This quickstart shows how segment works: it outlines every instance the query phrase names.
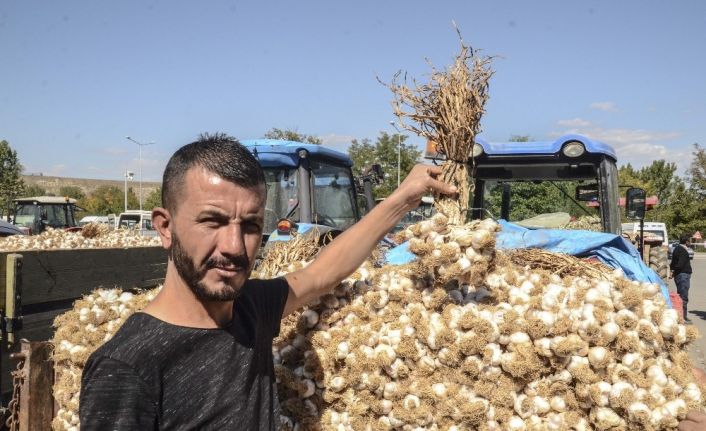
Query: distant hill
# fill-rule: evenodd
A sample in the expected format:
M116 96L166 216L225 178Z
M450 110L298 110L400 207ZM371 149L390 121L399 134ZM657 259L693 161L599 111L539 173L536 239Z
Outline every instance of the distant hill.
M122 190L124 189L124 181L76 178L72 178L40 175L22 175L23 179L27 185L36 185L45 189L48 194L58 195L61 187L68 186L76 186L81 188L86 195L90 194L96 189L101 186L114 186ZM142 182L143 197L148 196L151 192L161 186L160 182ZM128 188L132 188L135 194L139 193L139 180L127 181Z

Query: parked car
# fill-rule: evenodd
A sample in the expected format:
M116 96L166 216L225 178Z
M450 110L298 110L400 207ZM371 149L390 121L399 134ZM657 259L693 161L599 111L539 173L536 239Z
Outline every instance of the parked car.
M671 241L669 244L668 253L668 257L671 261L673 251L676 246L679 246L679 241ZM692 247L687 247L688 254L690 259L694 259L694 251Z
M25 234L20 228L14 225L3 220L0 220L0 237L3 237L13 235L21 235Z

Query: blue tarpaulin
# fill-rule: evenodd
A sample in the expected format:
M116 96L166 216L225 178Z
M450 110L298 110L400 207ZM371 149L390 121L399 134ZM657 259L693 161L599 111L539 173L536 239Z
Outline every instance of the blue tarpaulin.
M530 229L501 220L499 220L502 229L496 236L496 249L510 249L541 248L549 251L568 254L583 258L594 257L609 266L622 269L627 278L638 281L655 283L659 284L667 303L671 308L671 303L667 286L657 274L642 261L637 250L625 239L618 235L580 230ZM416 256L409 251L407 242L387 252L386 261L394 265L404 264L413 260Z

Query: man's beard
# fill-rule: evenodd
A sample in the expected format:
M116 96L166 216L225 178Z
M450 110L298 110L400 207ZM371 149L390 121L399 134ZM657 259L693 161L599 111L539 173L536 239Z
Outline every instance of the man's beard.
M242 286L232 286L224 282L225 287L219 291L209 291L203 280L208 270L217 267L223 267L232 265L245 272L249 270L249 259L245 254L231 258L219 257L211 257L201 266L197 267L192 257L182 246L175 232L171 232L172 244L169 250L169 256L172 261L179 275L189 287L198 299L204 301L232 301L236 299L240 292Z

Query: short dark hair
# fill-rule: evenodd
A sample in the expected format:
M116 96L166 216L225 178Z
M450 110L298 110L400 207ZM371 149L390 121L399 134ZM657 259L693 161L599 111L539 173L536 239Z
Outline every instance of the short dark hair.
M680 238L680 244L684 244L691 239L691 234L687 233L683 234L682 235Z
M168 162L163 175L162 190L162 201L163 207L174 213L178 206L180 191L183 186L185 175L190 168L200 166L239 186L247 188L254 188L265 183L263 170L252 153L235 138L223 133L210 134L206 133L199 136L198 140L183 146L174 153Z

